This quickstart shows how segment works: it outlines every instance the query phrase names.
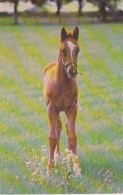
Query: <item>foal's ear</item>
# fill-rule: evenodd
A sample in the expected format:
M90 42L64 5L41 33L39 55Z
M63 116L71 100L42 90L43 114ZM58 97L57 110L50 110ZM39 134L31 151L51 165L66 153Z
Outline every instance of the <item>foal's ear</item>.
M73 36L77 41L79 37L79 28L77 27L76 26L73 32Z
M61 41L64 41L67 36L67 32L65 28L63 27L61 30Z

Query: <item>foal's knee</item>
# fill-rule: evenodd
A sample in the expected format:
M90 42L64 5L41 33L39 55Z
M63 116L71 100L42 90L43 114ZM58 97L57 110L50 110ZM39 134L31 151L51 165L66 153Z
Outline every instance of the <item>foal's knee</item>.
M68 136L68 140L70 149L72 149L72 150L76 148L77 144L77 137L74 133L74 135L70 134Z

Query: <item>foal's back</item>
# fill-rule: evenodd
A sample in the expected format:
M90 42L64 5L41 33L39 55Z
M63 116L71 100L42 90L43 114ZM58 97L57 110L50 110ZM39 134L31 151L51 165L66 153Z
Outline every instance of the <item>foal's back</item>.
M56 61L49 63L45 66L43 73L44 73L44 76L45 78L48 73L51 74L55 74L55 69Z

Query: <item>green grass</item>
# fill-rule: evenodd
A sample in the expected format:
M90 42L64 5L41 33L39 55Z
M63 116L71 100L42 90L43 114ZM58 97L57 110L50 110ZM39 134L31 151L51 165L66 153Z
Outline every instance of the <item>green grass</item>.
M48 146L48 122L45 104L42 92L42 70L47 63L57 58L59 43L61 25L32 25L34 24L17 26L9 25L9 19L4 22L5 19L0 19L1 24L0 33L0 126L0 193L17 193L34 193L64 193L123 193L123 46L122 42L123 38L123 24L90 24L79 25L80 31L80 36L79 41L81 50L79 55L78 64L80 72L83 72L85 76L78 76L79 92L79 106L76 127L78 138L78 148L82 170L82 178L75 178L73 174L68 178L63 160L65 156L64 150L67 146L67 140L65 128L65 117L62 113L63 129L60 142L62 159L60 165L57 166L53 174L49 177L46 176L46 169L48 153L48 149L44 150L42 146L44 145ZM75 28L70 26L69 29Z

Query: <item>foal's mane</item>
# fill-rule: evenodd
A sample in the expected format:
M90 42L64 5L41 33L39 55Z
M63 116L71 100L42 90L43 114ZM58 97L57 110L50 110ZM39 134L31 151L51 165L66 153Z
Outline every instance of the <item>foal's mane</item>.
M73 32L72 31L68 31L65 38L62 40L61 38L61 41L63 41L67 39L68 38L74 38Z
M70 38L68 37L73 38L73 36L74 38L73 33L72 31L68 31L67 34L66 38Z

